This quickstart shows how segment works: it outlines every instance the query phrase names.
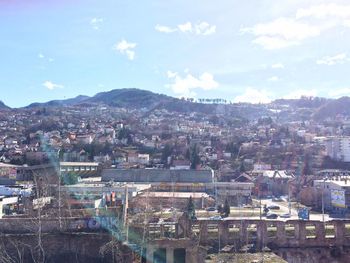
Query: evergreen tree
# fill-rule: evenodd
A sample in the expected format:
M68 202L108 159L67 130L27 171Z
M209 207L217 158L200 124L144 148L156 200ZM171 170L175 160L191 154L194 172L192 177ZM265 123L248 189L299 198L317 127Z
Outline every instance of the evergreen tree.
M79 179L78 177L80 177L75 173L69 173L61 175L61 184L66 185L73 185L78 183Z
M223 207L220 203L220 205L217 205L217 212L221 214L222 212L223 214Z
M227 198L226 197L223 209L224 217L228 217L230 213L230 206Z
M304 162L302 170L302 174L303 176L310 175L312 174L310 160L311 159L309 154L306 154L304 160Z
M239 168L239 172L241 173L245 173L246 171L245 164L244 166L243 160L240 164Z
M167 164L167 160L170 155L171 157L171 153L172 154L174 149L173 146L172 146L168 144L167 143L163 149L162 148L161 155L162 153L161 158L162 163Z
M200 164L199 150L197 146L198 145L193 145L189 150L189 157L191 165L190 169L196 169L197 165Z
M195 217L195 208L192 198L192 196L190 196L186 209L187 214L189 219L194 219Z

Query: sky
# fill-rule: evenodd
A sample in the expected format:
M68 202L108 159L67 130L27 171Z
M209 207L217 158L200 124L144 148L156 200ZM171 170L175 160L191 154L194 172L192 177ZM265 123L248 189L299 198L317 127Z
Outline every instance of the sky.
M0 100L12 107L22 107L30 103L69 98L79 95L93 95L99 92L123 88L139 88L176 97L211 98L221 98L235 102L265 103L278 98L298 98L303 95L336 98L350 95L350 2L346 0L333 1L313 0L216 0L168 0L121 1L113 0L0 0Z

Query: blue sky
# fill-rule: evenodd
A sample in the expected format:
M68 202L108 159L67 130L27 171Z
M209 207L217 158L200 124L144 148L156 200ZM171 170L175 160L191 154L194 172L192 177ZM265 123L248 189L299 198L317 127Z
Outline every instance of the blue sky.
M13 107L21 107L35 101L70 98L82 94L87 95L118 88L140 88L177 97L214 98L223 98L233 101L267 102L276 98L296 98L302 95L336 97L350 95L349 75L350 55L350 2L346 0L339 1L303 0L237 0L215 1L206 0L190 1L186 0L164 1L73 0L48 1L40 0L2 0L0 4L0 100Z

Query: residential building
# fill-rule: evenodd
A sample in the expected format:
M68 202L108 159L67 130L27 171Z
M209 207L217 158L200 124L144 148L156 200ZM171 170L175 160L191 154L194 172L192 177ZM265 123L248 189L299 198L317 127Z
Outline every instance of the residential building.
M350 162L350 137L342 137L339 136L335 137L329 137L326 141L326 155L335 160L340 161L346 162Z

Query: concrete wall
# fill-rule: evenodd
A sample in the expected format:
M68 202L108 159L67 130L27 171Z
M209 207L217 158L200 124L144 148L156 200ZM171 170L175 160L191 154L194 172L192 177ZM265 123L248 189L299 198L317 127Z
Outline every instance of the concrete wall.
M192 223L191 230L194 234L196 229L200 229L199 236L201 245L213 245L220 240L221 246L232 244L240 243L241 245L254 243L259 247L268 245L270 247L296 247L335 246L342 246L345 244L350 244L350 220L337 220L326 222L325 226L321 221L306 221L292 220L284 222L283 221L249 220L200 220Z
M42 246L44 253L44 258L46 263L65 262L104 263L120 262L121 263L131 263L133 258L131 250L126 247L121 247L119 253L122 260L118 259L113 261L113 257L106 252L103 256L100 252L100 249L104 247L111 239L110 235L105 233L54 233L50 234L42 234ZM0 262L24 262L28 263L43 262L38 259L41 258L37 252L36 248L38 244L38 235L22 235L17 234L13 235L0 235L0 246L1 252L6 252L13 261L5 261L4 254L0 254ZM19 254L20 253L23 261L19 260Z
M350 262L350 220L336 220L327 222L290 220L285 222L272 220L205 220L189 221L183 215L175 226L174 235L169 237L166 224L153 225L146 228L153 233L146 233L148 254L151 255L157 248L166 249L167 258L174 254L174 248L184 248L186 252L186 263L202 262L203 252L199 247L204 246L210 246L220 248L229 245L239 248L247 244L256 244L257 249L267 246L274 252L281 256L289 262L296 263L309 262L313 263L330 262ZM109 241L111 236L107 231L111 231L118 222L113 221L113 218L103 217L101 218L64 218L60 228L59 219L43 219L41 223L45 245L49 255L54 258L75 255L87 258L80 262L103 262L95 255L99 254L98 248ZM19 219L0 219L0 228L1 238L13 238L20 241L37 242L38 220L23 218ZM138 234L136 225L130 225L129 239L134 236L135 242L139 241L145 226L140 223ZM10 241L4 243L11 245Z

